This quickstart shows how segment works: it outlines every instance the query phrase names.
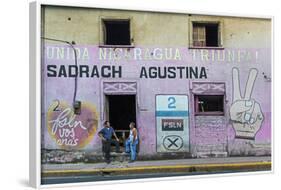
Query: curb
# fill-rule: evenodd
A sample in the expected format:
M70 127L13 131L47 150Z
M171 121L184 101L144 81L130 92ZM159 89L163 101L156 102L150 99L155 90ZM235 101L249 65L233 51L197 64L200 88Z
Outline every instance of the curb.
M245 163L211 164L205 164L183 165L175 165L153 166L140 166L125 168L110 168L94 169L72 170L54 170L44 171L41 173L42 177L74 176L89 175L123 175L134 174L157 173L181 173L204 172L215 172L226 171L230 170L234 172L237 171L254 171L267 170L271 170L271 162L243 162Z

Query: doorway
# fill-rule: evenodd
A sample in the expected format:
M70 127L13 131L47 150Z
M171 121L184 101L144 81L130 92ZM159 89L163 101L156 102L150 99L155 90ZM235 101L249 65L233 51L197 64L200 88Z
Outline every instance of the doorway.
M106 114L106 117L109 121L116 132L117 135L120 140L120 143L123 144L123 143L128 136L129 134L129 123L131 122L135 122L136 124L136 96L134 95L107 95L105 96L106 100L106 106L105 110Z

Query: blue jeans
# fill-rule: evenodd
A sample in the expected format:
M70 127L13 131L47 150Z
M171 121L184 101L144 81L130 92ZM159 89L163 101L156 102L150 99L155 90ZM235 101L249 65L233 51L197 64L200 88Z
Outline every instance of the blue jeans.
M132 161L136 160L136 150L138 142L138 139L133 142L129 140L131 139L127 139L126 141L125 148L126 153L130 153L131 159Z

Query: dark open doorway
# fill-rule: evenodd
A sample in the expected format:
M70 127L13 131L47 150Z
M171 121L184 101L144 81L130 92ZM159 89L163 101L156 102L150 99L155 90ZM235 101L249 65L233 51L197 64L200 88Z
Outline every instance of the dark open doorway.
M123 144L123 141L128 137L129 131L129 123L131 122L135 122L136 124L136 96L134 95L106 95L107 106L107 118L110 122L112 127L113 127L116 132L117 136L119 137L121 141L120 143Z

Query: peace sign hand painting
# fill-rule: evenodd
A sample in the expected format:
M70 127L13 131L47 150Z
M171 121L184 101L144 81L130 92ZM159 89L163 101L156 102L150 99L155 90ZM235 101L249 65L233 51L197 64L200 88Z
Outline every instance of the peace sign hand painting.
M246 85L244 97L241 97L240 86L239 71L237 68L233 68L232 71L233 93L233 100L232 104L230 108L230 117L234 129L236 134L236 138L249 139L255 139L256 134L261 127L264 117L259 103L252 98L251 97L256 77L258 73L257 69L251 69L248 78Z

